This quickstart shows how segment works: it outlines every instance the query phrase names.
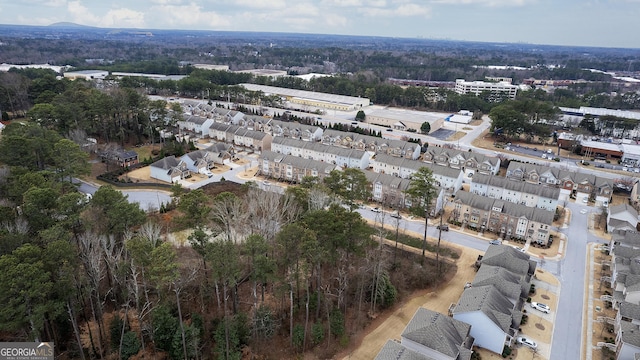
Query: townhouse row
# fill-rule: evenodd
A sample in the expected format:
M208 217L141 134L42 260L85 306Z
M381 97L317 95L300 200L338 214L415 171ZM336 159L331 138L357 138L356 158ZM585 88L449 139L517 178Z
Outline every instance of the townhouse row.
M457 303L451 305L448 316L423 308L418 309L401 334L400 341L388 340L376 357L376 360L406 359L419 360L447 359L445 360L471 360L474 345L501 355L505 346L512 346L518 335L523 315L523 311L529 292L532 277L535 272L536 263L527 256L511 247L502 245L491 245L480 259L478 271L474 279L461 295Z
M612 296L604 296L603 300L610 301L617 312L615 319L607 319L607 321L614 324L616 360L634 360L640 358L640 234L636 231L623 231L614 231L609 246L609 250L612 257L610 265L611 271L611 278L602 278L610 283Z

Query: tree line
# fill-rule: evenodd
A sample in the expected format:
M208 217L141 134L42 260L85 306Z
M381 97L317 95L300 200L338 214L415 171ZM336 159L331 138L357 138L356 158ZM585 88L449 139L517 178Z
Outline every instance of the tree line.
M12 339L56 342L57 350L70 358L97 359L115 355L124 359L143 351L153 357L163 354L173 359L238 359L248 347L258 352L276 338L286 338L287 353L316 349L327 354L349 341L349 335L365 325L368 317L395 303L400 293L439 282L434 262L428 261L421 268L411 264L420 260L392 254L382 241L385 230L368 226L356 210L360 202L372 196L363 172L353 169L333 173L323 181L309 177L299 186L290 186L284 195L261 190L253 183L213 195L202 189L187 191L176 185L173 190L173 202L164 213L146 214L111 186L102 186L89 198L78 192L72 179L89 173L88 156L78 144L39 124L14 122L6 127L0 140L0 209L0 300L7 304L0 312L0 331ZM189 229L188 247L176 247L167 234Z

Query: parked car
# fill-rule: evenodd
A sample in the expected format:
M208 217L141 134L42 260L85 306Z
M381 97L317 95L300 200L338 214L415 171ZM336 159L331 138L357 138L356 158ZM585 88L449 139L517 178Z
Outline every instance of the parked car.
M542 312L547 313L547 314L550 313L550 307L547 305L543 303L533 302L531 302L530 306L535 309Z
M402 219L402 217L398 211L395 211L390 214L391 217L398 219Z
M514 246L513 248L523 253L525 253L525 249L521 247Z
M517 342L520 344L527 346L533 349L536 349L537 347L537 343L534 341L526 337L522 336L521 336L517 338Z
M496 240L498 239L490 241L490 245L500 245L502 244L501 240Z
M449 226L446 224L442 224L444 225L439 225L436 227L438 230L445 231L449 231Z
M371 211L378 213L382 212L380 211L382 210L378 207L373 207L372 209L371 207Z

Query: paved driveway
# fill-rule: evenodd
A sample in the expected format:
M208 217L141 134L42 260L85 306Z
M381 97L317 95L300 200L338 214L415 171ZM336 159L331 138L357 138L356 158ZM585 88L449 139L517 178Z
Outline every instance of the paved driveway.
M439 140L445 141L443 140L445 140L454 134L455 134L455 130L441 129L439 129L428 135L430 136Z

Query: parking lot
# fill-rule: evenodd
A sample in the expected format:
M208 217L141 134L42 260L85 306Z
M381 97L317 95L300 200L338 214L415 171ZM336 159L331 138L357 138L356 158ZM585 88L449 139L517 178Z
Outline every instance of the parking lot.
M456 130L450 130L442 128L437 130L430 134L428 135L439 140L444 141L454 134L455 134Z

